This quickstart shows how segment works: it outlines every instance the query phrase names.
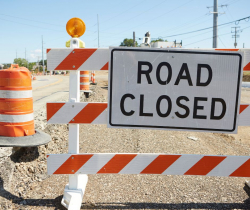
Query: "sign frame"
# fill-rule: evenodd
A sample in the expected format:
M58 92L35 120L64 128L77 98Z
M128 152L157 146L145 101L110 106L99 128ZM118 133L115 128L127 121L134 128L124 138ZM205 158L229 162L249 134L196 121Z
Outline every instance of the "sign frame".
M182 49L184 50L179 50L172 49L168 50L162 49L141 49L129 48L131 49L125 48L110 48L110 54L109 77L109 86L108 109L108 128L120 128L143 129L154 129L171 130L194 131L200 132L233 133L237 133L237 128L238 128L237 124L239 116L240 97L241 91L240 91L242 79L243 72L242 67L242 53L237 52L213 51L193 51ZM234 115L233 128L231 129L220 129L208 128L186 127L167 126L149 125L136 125L113 123L112 120L112 104L113 100L112 95L113 82L114 60L114 51L124 51L147 52L153 52L170 53L174 53L199 54L222 55L230 55L239 56L238 74L237 83L236 98L234 111Z

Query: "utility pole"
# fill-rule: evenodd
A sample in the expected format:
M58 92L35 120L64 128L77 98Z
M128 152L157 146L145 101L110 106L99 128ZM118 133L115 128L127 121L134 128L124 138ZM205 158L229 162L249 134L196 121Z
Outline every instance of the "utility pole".
M218 33L217 29L218 17L218 0L214 0L214 7L213 22L213 48L217 48Z
M43 46L43 35L42 38L42 63L43 71L43 75L45 75L44 63L44 59Z
M98 49L100 47L99 42L99 17L97 13L97 20L98 34Z
M218 0L214 0L213 12L209 12L212 13L213 13L213 43L212 47L215 48L217 48L218 38L218 14L226 14L224 13L219 13L218 11L218 7L226 7L229 5L222 5L218 6ZM208 9L213 7L207 7Z
M231 27L234 28L234 29L235 30L230 32L235 34L231 36L233 37L231 38L235 38L235 44L234 42L235 49L237 47L237 43L236 39L239 38L239 35L236 34L240 32L240 31L236 29L241 28L239 26L237 27Z
M133 32L133 46L136 47L135 36L135 32Z

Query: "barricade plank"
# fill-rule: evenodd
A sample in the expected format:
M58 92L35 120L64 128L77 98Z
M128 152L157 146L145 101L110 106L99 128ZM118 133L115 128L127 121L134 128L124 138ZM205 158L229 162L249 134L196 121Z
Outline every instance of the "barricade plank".
M109 49L94 48L90 48L76 49L69 48L65 49L47 49L48 70L82 70L80 71L87 70L108 70L109 54Z
M66 48L53 48L51 49L47 49L48 70L52 71L55 70L82 70L80 71L87 70L108 70L109 66L108 67L109 59L109 49L95 48L82 48L78 49ZM243 71L250 71L250 49L172 49L170 50L183 50L184 53L187 50L203 50L232 51L238 51L244 53L243 66ZM156 49L155 47L151 49Z
M180 155L176 154L158 154L142 153L136 154L130 153L126 154L118 153L120 154L112 153L96 153L92 154L52 154L47 156L48 175L57 174L151 174L174 175L193 175L214 176L237 177L250 177L250 169L249 165L250 161L250 156L224 156L202 155L190 155L184 154Z
M47 103L47 123L50 124L107 124L107 102L99 103L90 103L82 102L74 103L66 102L68 103L62 102L55 102L51 103ZM240 104L239 126L250 126L250 104Z

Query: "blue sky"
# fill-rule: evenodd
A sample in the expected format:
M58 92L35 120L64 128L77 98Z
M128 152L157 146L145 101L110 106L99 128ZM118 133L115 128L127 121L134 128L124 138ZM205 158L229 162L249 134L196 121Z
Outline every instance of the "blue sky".
M118 46L122 42L124 38L132 38L135 31L138 44L142 42L137 38L142 38L148 30L153 38L163 37L169 41L183 41L183 48L212 48L212 29L202 31L183 35L176 35L179 34L197 30L213 26L213 15L208 12L213 10L206 7L213 6L214 0L124 0L80 0L22 0L0 0L0 63L12 63L17 53L17 57L25 58L25 47L26 49L26 58L31 62L36 61L42 58L42 35L44 42L44 55L46 59L45 48L65 48L65 42L71 38L67 33L65 27L68 20L74 17L79 17L86 23L86 32L80 39L84 41L87 48L98 47L97 30L97 13L99 16L99 22L100 48L106 48L110 46ZM218 48L234 48L234 40L232 37L232 27L240 26L240 36L237 40L239 48L243 48L243 42L246 48L250 48L250 21L243 20L236 25L233 23L219 27L218 32L219 37L218 42ZM218 24L222 24L250 16L250 0L218 0L218 6L227 4L227 7L219 7L219 12L224 14L219 14L218 20Z

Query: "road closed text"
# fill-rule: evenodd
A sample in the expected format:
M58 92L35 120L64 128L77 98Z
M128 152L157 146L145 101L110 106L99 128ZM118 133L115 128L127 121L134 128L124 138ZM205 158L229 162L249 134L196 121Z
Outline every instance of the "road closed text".
M240 93L242 72L242 53L214 51L157 49L142 49L116 48L111 50L110 66L109 73L109 85L108 127L156 129L179 130L232 133L237 133L239 114Z
M191 116L194 119L199 119L222 120L227 111L227 104L223 98L215 97L208 98L199 96L190 98L190 97L183 95L177 96L174 100L168 95L160 95L156 97L157 99L153 102L154 106L147 107L147 101L151 100L148 94L141 94L136 96L132 93L124 93L120 99L120 111L125 116L132 116L136 115L142 117L154 117L154 113L162 118L173 117L173 115L181 119L183 119ZM213 70L209 64L205 64L203 63L197 64L195 71L196 78L192 78L189 69L188 63L183 63L180 69L172 69L170 62L161 62L156 66L153 67L152 62L138 61L137 72L137 85L143 84L154 85L152 81L156 81L158 86L159 85L166 88L170 82L177 88L180 84L184 84L188 87L194 86L202 88L208 87L211 83L213 79ZM137 101L138 111L136 112L132 107L133 101ZM177 77L173 77L173 71L178 71ZM210 112L202 112L205 108ZM134 100L137 96L140 100ZM173 107L175 111L172 113ZM221 110L219 112L215 110ZM163 75L164 70L164 77Z

